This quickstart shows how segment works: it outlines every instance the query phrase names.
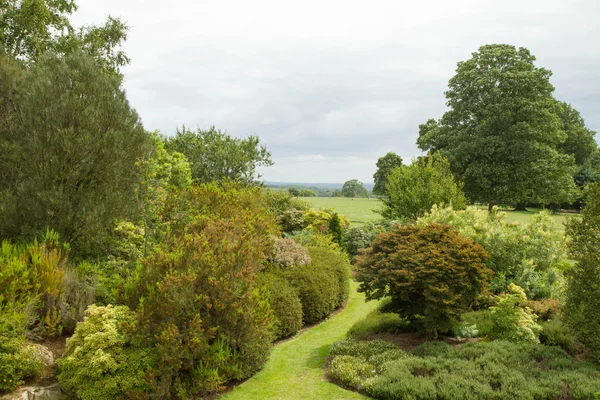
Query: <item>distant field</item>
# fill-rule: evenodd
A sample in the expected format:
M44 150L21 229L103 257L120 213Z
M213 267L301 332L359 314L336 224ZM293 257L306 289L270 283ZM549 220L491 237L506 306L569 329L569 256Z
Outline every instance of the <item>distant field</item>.
M379 200L372 198L368 199L360 198L353 199L340 197L306 197L302 198L312 204L315 209L323 209L332 208L339 213L343 215L350 220L352 227L357 226L361 226L367 222L373 222L381 219L381 216L372 210L380 206Z
M379 208L380 204L378 200L373 198L367 199L359 199L361 198L352 199L340 197L307 197L303 199L312 204L315 209L321 209L332 208L349 219L352 227L356 226L360 226L367 222L373 222L381 219L381 216L372 210ZM538 213L539 209L532 208L525 212L521 211L504 210L507 215L507 221L512 222L516 221L521 222L526 222L530 220L532 216ZM552 216L557 229L564 230L564 223L570 217L580 217L576 214L568 214L560 213Z

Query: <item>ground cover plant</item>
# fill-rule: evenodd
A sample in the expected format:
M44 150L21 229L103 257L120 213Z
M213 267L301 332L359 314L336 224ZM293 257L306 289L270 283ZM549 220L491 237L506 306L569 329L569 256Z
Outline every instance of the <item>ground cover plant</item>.
M592 399L600 389L600 378L596 365L589 362L577 362L560 348L534 344L516 344L504 341L467 343L455 348L443 342L428 342L407 352L399 349L393 344L383 341L359 341L345 339L331 346L328 374L330 378L344 385L368 394L378 399L430 399L434 400L477 399L526 399L557 400L566 398L575 399Z

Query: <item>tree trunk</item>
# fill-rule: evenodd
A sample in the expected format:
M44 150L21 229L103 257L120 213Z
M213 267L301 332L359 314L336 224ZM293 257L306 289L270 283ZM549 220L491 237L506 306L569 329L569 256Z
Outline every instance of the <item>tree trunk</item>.
M491 212L493 208L493 207L497 205L496 203L490 202L488 205L488 212Z
M525 203L517 203L515 207L515 211L527 211Z

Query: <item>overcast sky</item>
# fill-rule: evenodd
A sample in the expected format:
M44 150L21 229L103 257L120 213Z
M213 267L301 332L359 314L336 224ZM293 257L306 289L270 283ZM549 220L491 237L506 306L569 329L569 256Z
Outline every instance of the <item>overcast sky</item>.
M270 181L309 182L342 182L353 178L371 182L377 158L390 151L398 153L407 161L420 153L415 143L418 136L418 125L430 118L440 118L445 109L444 93L458 61L465 60L483 44L504 43L527 47L537 58L537 64L553 71L552 83L556 86L555 97L572 104L581 113L590 129L600 131L600 0L528 0L348 1L181 0L172 2L153 0L78 0L79 10L73 18L74 24L102 24L108 14L120 18L130 26L129 39L123 47L133 61L123 72L129 100L141 116L146 129L172 135L178 126L207 128L214 125L234 136L258 135L271 152L275 165L263 170L263 179Z

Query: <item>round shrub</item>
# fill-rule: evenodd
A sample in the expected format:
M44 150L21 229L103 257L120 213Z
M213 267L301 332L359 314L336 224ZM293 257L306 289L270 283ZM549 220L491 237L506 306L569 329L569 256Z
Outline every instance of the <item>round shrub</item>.
M405 226L395 225L391 232L380 234L373 242L371 247L358 257L357 267L359 272L360 290L365 292L368 300L378 299L388 296L392 298L388 309L407 318L413 326L421 328L424 332L433 337L437 336L438 332L448 332L459 315L469 308L487 288L492 272L485 264L487 254L483 247L451 230L449 225L431 224L424 226L409 225Z
M270 272L259 274L256 284L263 292L271 307L275 318L274 325L274 332L277 339L294 335L303 327L303 320L302 305L299 298L297 289L290 285L288 281L276 273Z
M311 258L307 249L291 238L280 238L274 237L273 244L273 250L272 261L276 263L280 268L284 269L299 266L306 265L311 263Z
M313 324L327 317L336 307L339 301L339 284L334 275L328 270L312 264L285 271L285 277L293 287L297 289L299 298L302 305L303 321L306 324Z
M505 340L517 343L520 342L539 343L538 336L542 328L537 324L537 318L527 306L527 298L523 289L516 285L512 284L508 287L509 293L501 297L496 307L490 307L490 316L491 327L488 333L489 337L495 340Z
M317 247L309 247L308 249L313 265L320 269L330 271L336 279L337 285L336 294L337 292L337 297L336 308L342 305L347 298L349 293L350 273L350 267L347 256L343 253L341 251Z
M135 326L135 314L125 306L112 306L100 307L92 305L86 310L84 322L78 324L73 336L67 340L65 356L58 363L60 371L58 377L63 391L83 400L107 400L130 397L150 390L145 381L146 374L152 369L153 358L150 350L136 346L132 336Z

